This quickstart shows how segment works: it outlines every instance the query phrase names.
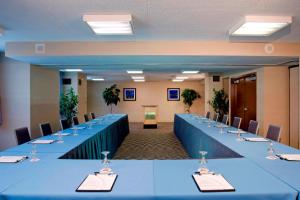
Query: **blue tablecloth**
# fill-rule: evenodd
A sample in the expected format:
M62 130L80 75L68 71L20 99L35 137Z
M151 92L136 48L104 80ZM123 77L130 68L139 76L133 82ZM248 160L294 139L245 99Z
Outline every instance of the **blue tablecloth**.
M289 185L298 191L300 191L300 162L287 161L278 159L276 160L269 160L265 158L267 155L267 150L269 143L265 142L250 142L242 141L244 142L237 141L237 136L226 131L230 129L235 130L232 127L223 129L225 133L221 134L219 128L214 127L213 124L209 129L208 125L198 118L191 115L184 114L180 114L175 116L175 121L174 130L176 134L185 134L185 137L179 137L183 144L187 143L191 146L187 149L189 154L191 154L195 157L197 155L193 153L199 150L199 145L193 141L197 140L197 137L190 137L190 135L198 135L198 140L204 136L212 138L233 151L237 152L244 157L253 162L260 167L277 178L281 180ZM275 142L274 143L274 148L277 153L295 153L300 154L300 151L291 147ZM250 133L245 133L247 134L242 134L242 137L258 137ZM208 156L211 152L209 147L208 149L203 149L208 151ZM181 127L186 127L183 129L179 127ZM184 129L184 133L182 132Z

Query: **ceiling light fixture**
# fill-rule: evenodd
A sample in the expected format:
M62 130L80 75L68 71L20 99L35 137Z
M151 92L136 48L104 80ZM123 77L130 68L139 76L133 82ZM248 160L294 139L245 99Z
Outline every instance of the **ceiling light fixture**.
M127 73L130 74L143 74L143 70L127 70Z
M173 82L183 82L185 80L181 79L172 79Z
M230 35L235 36L269 36L278 31L291 24L292 22L292 17L288 16L245 16L245 17L240 23L235 26L229 31Z
M196 70L188 70L186 71L182 71L183 74L196 74L200 72Z
M132 21L132 17L129 13L125 15L84 15L83 17L83 21L85 21L91 28L94 32L95 34L100 35L128 35L133 34Z
M59 71L68 72L81 72L84 70L80 69L63 69Z
M190 77L184 76L176 76L176 79L180 79L185 80L189 78Z
M90 80L94 81L104 81L104 79L102 78L94 78Z
M139 80L137 79L141 80L139 79L144 79L144 76L132 76L131 78L135 80Z
M145 82L145 80L143 79L134 79L134 82Z

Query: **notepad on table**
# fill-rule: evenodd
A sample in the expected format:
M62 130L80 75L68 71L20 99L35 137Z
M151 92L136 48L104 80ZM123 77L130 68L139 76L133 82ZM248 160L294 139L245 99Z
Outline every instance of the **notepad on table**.
M50 144L56 141L54 140L38 140L40 139L33 141L30 143L35 144Z
M201 175L197 173L198 174L193 174L193 178L198 188L201 192L222 192L235 191L235 188L220 174L201 174Z
M215 126L218 128L226 128L230 126L223 124L219 124Z
M16 163L24 160L28 158L27 156L0 156L0 163Z
M87 128L85 127L79 126L81 127L73 127L70 129L75 130L77 130L75 129L79 130Z
M256 142L267 142L270 140L263 138L258 138L252 137L254 138L250 137L252 138L246 137L244 137L245 141Z
M242 133L247 133L245 131L241 130L240 131L236 130L228 130L227 132L229 133L238 134L239 131L242 135Z
M90 174L84 180L76 190L78 192L110 192L112 189L116 180L117 176L117 174L98 174L94 175Z
M61 136L69 136L71 134L69 133L61 133ZM58 136L59 134L58 133L54 133L53 135Z
M300 161L300 154L277 154L278 157L285 160L290 161Z

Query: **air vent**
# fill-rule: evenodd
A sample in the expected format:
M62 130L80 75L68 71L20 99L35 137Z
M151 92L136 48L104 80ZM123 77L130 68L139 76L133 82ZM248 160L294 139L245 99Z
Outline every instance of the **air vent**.
M213 82L219 82L220 80L220 76L213 76Z
M63 85L70 85L72 82L70 78L63 78L62 81Z
M43 43L38 43L36 44L35 45L35 53L38 54L45 54L45 44Z

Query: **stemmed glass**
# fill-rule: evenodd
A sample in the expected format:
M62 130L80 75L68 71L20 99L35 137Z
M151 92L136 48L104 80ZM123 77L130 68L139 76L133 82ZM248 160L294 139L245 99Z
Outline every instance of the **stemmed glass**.
M62 133L62 131L58 131L57 136L58 136L58 140L57 143L64 143Z
M77 136L78 134L78 127L74 125L73 128L73 136Z
M267 150L268 152L268 156L265 158L272 160L278 159L277 158L274 154L275 151L273 147L273 143L272 140L269 140L269 146Z
M112 168L111 170L109 163L110 165L110 161L108 159L108 154L111 152L107 151L102 151L104 152L100 152L104 155L104 159L102 160L102 164L103 166L101 170L100 169L100 173L112 173Z
M33 162L36 162L40 160L37 156L37 144L32 144L32 149L30 153L31 155L31 160L29 161Z
M220 128L220 133L223 134L224 133L223 129L224 127L222 123L219 124Z
M243 141L243 139L241 137L241 130L239 128L237 131L237 139L235 140L239 141Z
M211 119L208 119L208 128L212 127L211 126Z
M87 122L88 128L88 129L92 129L92 123L91 122Z
M207 163L207 161L205 157L207 153L206 151L199 151L199 152L201 156L200 162L200 166L198 170L200 174L205 174L209 172L209 171L206 165Z

